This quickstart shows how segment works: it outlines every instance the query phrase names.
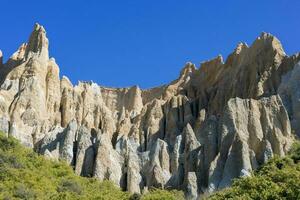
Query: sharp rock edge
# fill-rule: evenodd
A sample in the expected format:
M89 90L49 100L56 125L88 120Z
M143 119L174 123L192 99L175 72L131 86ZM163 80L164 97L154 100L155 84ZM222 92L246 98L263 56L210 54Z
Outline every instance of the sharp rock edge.
M103 87L91 82L81 82L74 86L65 75L60 79L58 66L53 58L49 58L48 48L49 44L45 30L41 25L36 24L28 42L21 45L17 51L4 63L0 52L0 130L18 139L24 144L51 159L63 159L73 166L76 174L89 177L94 176L101 180L108 179L130 192L141 193L151 187L183 189L188 199L195 199L203 193L209 192L229 186L234 178L242 176L249 176L251 171L266 161L275 154L282 156L286 154L294 139L291 129L300 134L299 78L300 74L299 54L291 56L286 55L279 40L270 34L263 33L249 46L241 42L224 62L221 56L202 63L198 69L191 63L187 63L181 71L179 78L166 85L145 90L135 86L127 88L113 88Z

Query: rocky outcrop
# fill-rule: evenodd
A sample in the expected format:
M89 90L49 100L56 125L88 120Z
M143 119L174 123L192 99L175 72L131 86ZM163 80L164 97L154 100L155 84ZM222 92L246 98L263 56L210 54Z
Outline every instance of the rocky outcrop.
M223 188L231 184L233 178L241 176L249 176L251 171L257 168L257 165L266 162L267 159L265 155L271 150L272 153L282 156L288 151L292 143L291 129L287 113L283 105L279 96L277 95L263 98L259 100L234 98L229 100L227 104L223 115L219 121L218 155L216 155L212 165L210 166L208 180L208 185L210 190L213 190L217 188Z
M95 135L93 136L89 131L89 130L84 127L80 127L77 134L77 139L75 143L74 148L76 152L74 156L75 157L75 161L74 165L75 173L82 176L89 177L93 176L94 169L95 157L97 152L96 151L97 147L96 146L96 141Z
M299 89L300 83L300 63L297 63L294 68L285 75L284 74L283 79L279 87L279 91L278 92L280 95L282 99L286 109L291 119L291 124L293 128L296 132L299 137L300 135L300 87Z
M101 180L107 179L132 193L141 193L152 187L182 189L188 199L197 199L204 192L209 192L229 186L234 178L242 176L250 176L252 171L276 154L282 156L288 151L294 139L292 128L299 134L299 67L300 55L287 56L277 38L267 33L262 33L250 47L241 42L225 62L221 56L201 64L200 69L188 62L181 71L179 78L166 85L145 90L135 86L128 88L112 88L104 87L92 82L80 82L74 86L65 75L60 79L59 68L54 59L49 57L48 47L49 43L44 27L36 24L28 42L21 45L5 64L0 53L0 130L19 139L22 143L33 148L50 159L62 159L74 167L74 171L79 175L97 178Z
M118 185L119 185L124 188L123 181L123 173L122 169L125 161L123 156L113 148L111 141L108 135L104 133L98 136L99 140L97 152L95 159L95 163L94 174L95 177L100 179L101 180L107 179L112 181Z

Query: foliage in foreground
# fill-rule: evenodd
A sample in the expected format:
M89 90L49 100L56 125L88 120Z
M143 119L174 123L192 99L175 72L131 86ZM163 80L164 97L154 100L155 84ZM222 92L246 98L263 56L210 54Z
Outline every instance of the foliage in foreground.
M175 190L170 190L170 191L159 189L153 189L148 193L142 196L141 199L142 200L184 200L184 196L183 192Z
M0 132L0 199L9 200L17 199L32 200L36 199L41 200L75 200L79 199L88 200L114 200L137 199L151 200L162 199L167 200L176 199L183 196L181 192L168 191L164 190L154 190L143 196L135 195L130 196L127 192L122 191L109 181L105 181L101 182L95 179L76 176L73 171L72 168L65 163L61 162L50 161L19 144L15 139L6 137Z
M182 192L156 189L144 195L131 195L121 190L109 181L105 181L101 182L95 179L76 176L71 168L66 163L60 162L50 161L19 144L15 139L6 137L0 133L0 199L8 200L19 199L31 200L35 199L44 200L74 200L79 199L90 200L113 200L117 199L146 200L175 200L184 199ZM289 155L283 158L275 157L254 173L252 177L237 179L234 181L233 186L227 189L217 192L209 197L208 199L218 200L223 199L255 199L259 200L276 199L284 199L289 200L300 199L300 143L298 142L293 147Z
M255 172L254 172L252 177L236 179L231 187L211 195L208 199L216 200L227 199L236 199L246 200L250 199L259 200L269 200L282 199L291 200L300 199L300 142L296 142L292 148L288 156L283 158L275 157L268 162Z

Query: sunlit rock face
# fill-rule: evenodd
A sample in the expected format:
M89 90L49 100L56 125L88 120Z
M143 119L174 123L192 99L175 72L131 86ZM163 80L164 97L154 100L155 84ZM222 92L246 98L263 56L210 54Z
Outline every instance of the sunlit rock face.
M44 27L36 24L28 42L21 45L5 64L0 51L0 130L19 139L23 144L33 148L50 159L63 159L74 167L74 171L79 175L97 178L101 180L107 179L132 193L140 193L152 187L181 189L185 192L188 199L195 199L204 192L209 192L229 186L234 178L242 176L250 176L250 172L265 162L275 154L282 156L286 154L294 139L295 133L300 135L299 74L299 54L287 57L278 39L264 32L249 46L243 43L239 44L224 63L222 56L202 63L198 69L191 63L187 63L181 71L179 78L166 85L145 90L135 86L128 88L113 88L103 87L91 82L80 82L74 86L65 75L60 79L59 68L54 59L49 57L48 46L49 44Z

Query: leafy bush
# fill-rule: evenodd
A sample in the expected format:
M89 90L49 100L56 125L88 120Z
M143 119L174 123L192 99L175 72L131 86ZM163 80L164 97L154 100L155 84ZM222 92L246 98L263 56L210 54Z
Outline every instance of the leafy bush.
M141 200L184 200L184 196L183 192L174 190L169 190L156 189L152 189L154 190L150 190L150 192L146 194L141 197Z
M79 195L82 194L82 190L83 190L81 185L75 180L63 180L60 185L59 185L57 190L59 191L57 192L72 192Z
M300 142L298 141L294 143L289 153L291 158L293 159L295 163L298 163L300 160Z
M14 193L14 197L18 197L18 198L26 200L35 199L35 192L31 190L32 189L26 187L23 185L18 185L15 189Z

